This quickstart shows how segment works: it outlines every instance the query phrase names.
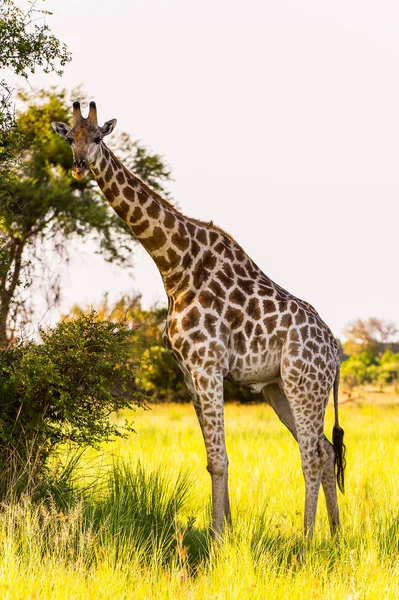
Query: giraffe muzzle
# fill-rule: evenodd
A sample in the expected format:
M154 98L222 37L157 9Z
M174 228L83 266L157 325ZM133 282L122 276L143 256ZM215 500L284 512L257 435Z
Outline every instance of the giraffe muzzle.
M88 164L86 160L74 160L73 163L72 173L73 177L77 179L81 179L83 178L88 174L89 170Z

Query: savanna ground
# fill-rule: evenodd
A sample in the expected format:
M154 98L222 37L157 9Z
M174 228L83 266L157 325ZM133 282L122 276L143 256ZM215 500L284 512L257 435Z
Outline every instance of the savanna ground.
M103 447L99 452L91 451L75 462L71 459L61 482L47 498L33 502L29 497L2 505L0 515L0 600L123 599L256 599L277 598L364 599L399 598L399 501L398 497L399 433L399 395L385 393L367 395L364 399L339 407L348 450L345 496L340 495L344 537L330 540L324 497L320 497L315 539L301 560L301 536L304 493L298 447L267 405L226 405L227 442L230 461L230 483L234 528L211 558L207 529L210 519L210 478L205 469L205 451L193 408L189 405L153 405L151 411L139 411L134 415L136 434ZM333 417L330 405L326 420L326 433L331 434Z

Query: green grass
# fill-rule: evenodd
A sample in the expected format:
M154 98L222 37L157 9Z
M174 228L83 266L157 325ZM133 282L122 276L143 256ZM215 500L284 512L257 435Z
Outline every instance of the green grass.
M230 483L234 528L219 548L211 550L207 533L210 520L210 478L205 469L206 461L201 434L192 406L156 406L135 415L137 434L104 447L101 452L87 452L71 472L69 484L75 489L34 503L29 497L0 506L0 600L123 599L268 599L337 598L349 600L399 597L399 509L398 486L399 447L399 398L377 395L367 403L345 404L340 409L348 451L345 496L340 495L344 536L340 539L330 539L324 500L320 495L315 538L303 560L301 536L304 494L298 447L270 408L264 405L226 407L226 428L230 467ZM327 435L332 431L332 412L329 407L326 423Z

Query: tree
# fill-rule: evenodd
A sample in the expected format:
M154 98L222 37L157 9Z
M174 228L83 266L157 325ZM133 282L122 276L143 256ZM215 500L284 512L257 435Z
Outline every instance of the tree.
M344 332L347 339L344 345L344 352L348 355L353 355L360 354L364 352L370 353L374 356L381 356L386 350L399 351L399 330L393 322L373 317L365 320L357 319L348 324Z
M69 121L71 101L65 91L53 92L42 91L34 96L23 96L28 106L16 121L16 129L23 139L20 164L13 168L13 177L0 183L0 238L2 257L0 268L0 346L6 347L14 335L16 329L31 319L31 306L27 303L24 288L31 285L34 271L38 264L37 258L43 248L67 258L70 242L78 237L95 239L99 250L106 260L128 265L133 239L125 224L108 206L91 178L77 181L71 177L72 157L68 145L52 132L51 121ZM132 148L129 158L137 174L162 190L162 182L170 178L170 172L157 154L149 154L138 142L134 142L124 133L122 150L126 153ZM53 304L60 296L60 281L54 280L51 291Z
M16 75L26 79L39 67L46 72L55 72L61 75L63 66L72 59L66 47L51 32L48 26L44 21L44 17L52 14L47 11L37 9L35 2L25 13L11 0L0 0L0 68L4 74L6 69ZM5 218L11 208L9 204L13 198L10 194L18 176L16 170L23 141L22 133L16 130L12 105L13 89L4 77L0 81L0 181L1 195L0 232L0 294L3 298L0 307L0 348L4 346L6 337L5 322L7 318L7 308L10 303L9 292L16 288L20 282L18 271L21 272L22 259L20 249L15 245L11 249L4 238ZM9 272L10 261L17 266L13 273ZM5 291L6 284L9 289Z

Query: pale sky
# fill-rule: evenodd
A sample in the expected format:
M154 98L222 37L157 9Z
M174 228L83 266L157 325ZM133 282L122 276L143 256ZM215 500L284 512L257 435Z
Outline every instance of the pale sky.
M98 2L93 0L50 0L43 5L55 14L47 20L53 32L67 44L74 57L62 78L38 74L29 79L33 87L61 86L70 89L82 84L90 99L97 101L100 122L117 117L119 131L125 131L165 158L173 170L172 195L186 215L215 222L234 236L265 273L292 293L312 303L338 337L349 319L375 316L399 322L398 234L399 230L399 10L398 1L309 1L155 0ZM145 305L166 301L161 279L149 256L136 249L134 279L92 255L88 244L76 248L71 266L65 269L63 311L74 302L96 304L106 290L115 298L123 292L142 290Z

